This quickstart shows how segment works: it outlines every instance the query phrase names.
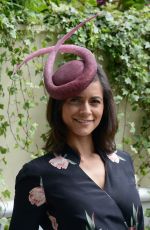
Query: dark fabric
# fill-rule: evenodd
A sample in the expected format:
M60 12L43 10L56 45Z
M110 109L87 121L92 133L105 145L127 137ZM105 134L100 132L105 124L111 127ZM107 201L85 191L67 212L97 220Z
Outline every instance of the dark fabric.
M133 165L130 157L127 153L120 151L116 151L119 158L119 163L111 161L108 156L100 151L97 151L104 162L106 171L105 186L102 190L79 166L80 160L79 155L68 146L66 146L61 156L68 164L67 166L62 164L62 169L56 161L56 165L51 164L50 160L55 159L55 154L50 153L25 164L19 173L16 179L16 191L12 218L9 230L37 230L40 224L44 230L101 230L126 230L135 225L135 230L144 230L143 214L138 192L135 183ZM29 199L29 192L34 188L38 188L42 185L46 198L46 202L38 206L34 204L34 206Z

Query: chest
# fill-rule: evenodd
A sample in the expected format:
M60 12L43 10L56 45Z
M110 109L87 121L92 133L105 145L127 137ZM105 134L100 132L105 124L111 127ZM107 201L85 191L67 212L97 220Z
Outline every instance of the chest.
M95 157L85 160L81 161L79 166L84 173L87 174L88 178L89 176L93 182L101 188L104 188L105 180L105 168L104 163L101 158L97 155L93 156Z
M82 206L91 206L91 201L93 206L95 206L99 200L99 205L105 203L105 198L109 200L108 202L113 199L117 201L117 200L121 200L121 203L125 201L128 197L131 197L131 193L132 185L128 181L128 177L124 171L117 165L114 167L109 167L106 161L105 165L101 159L94 159L87 162L80 162L80 164L72 164L72 162L69 163L67 168L60 169L56 167L52 167L49 172L46 173L43 179L44 186L46 195L48 201L52 201L60 207L59 203L66 206L64 207L68 207L68 210L72 210L77 208L77 204ZM120 187L120 181L124 181L124 183ZM112 199L109 199L111 195Z
M121 168L118 164L114 165L114 164L103 163L103 161L96 159L86 162L80 162L80 164L75 164L71 161L69 161L68 167L60 169L56 167L52 167L50 171L46 173L43 177L43 183L47 201L51 213L57 215L57 217L61 219L63 212L63 220L61 221L67 220L64 224L68 224L62 228L63 229L72 229L72 224L75 220L79 223L73 223L80 226L82 221L86 222L87 212L91 217L93 212L97 218L96 222L98 227L97 229L104 228L114 226L113 230L114 229L123 229L124 221L123 215L128 216L130 221L132 213L133 203L137 205L139 201L133 186L132 181L128 181L131 175L127 176L126 171ZM105 182L105 189L100 189L104 182ZM127 210L127 212L122 215L122 210ZM107 216L111 217L108 221L106 217ZM120 185L120 181L124 181L124 183ZM121 226L117 227L120 221ZM113 225L113 224L117 223L117 226ZM75 229L78 229L77 225ZM68 218L70 222L68 223Z
M116 229L124 229L124 219L120 210L114 199L110 197L109 193L99 187L94 180L98 178L98 175L102 175L106 174L102 171L101 173L94 169L96 168L100 168L101 161L98 165L94 161L89 164L83 164L84 170L81 167L81 165L77 165L69 164L67 169L54 169L49 176L43 178L43 182L47 201L50 208L50 212L55 216L56 214L60 222L63 214L62 224L64 224L62 229L72 229L72 223L78 230L81 225L85 226L87 219L88 214L92 219L93 212L96 217L95 222L97 226L97 230L101 228L106 230L106 226L111 228L112 226ZM106 216L109 216L111 219L107 220ZM115 190L118 190L118 187L116 186ZM90 176L86 173L90 172ZM121 198L123 195L121 193ZM117 226L115 225L117 222Z

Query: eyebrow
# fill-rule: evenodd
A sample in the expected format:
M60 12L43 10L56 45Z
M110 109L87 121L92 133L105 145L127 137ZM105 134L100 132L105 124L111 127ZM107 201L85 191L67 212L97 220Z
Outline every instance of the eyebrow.
M103 101L103 98L99 96L93 96L89 99L98 99L102 101ZM82 99L84 97L80 96L73 96L75 97L70 97L73 98Z
M95 99L101 99L99 100L103 101L103 98L99 96L94 96L90 98Z

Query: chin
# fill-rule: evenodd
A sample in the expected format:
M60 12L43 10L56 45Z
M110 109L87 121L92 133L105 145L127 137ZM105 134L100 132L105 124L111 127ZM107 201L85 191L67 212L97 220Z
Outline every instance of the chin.
M84 137L89 136L93 133L91 132L80 132L76 133L77 136Z

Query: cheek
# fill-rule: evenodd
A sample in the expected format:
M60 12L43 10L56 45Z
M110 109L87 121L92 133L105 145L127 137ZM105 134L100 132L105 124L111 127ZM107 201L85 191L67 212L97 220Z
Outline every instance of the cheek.
M72 109L69 107L64 105L62 108L62 119L64 122L65 123L68 121L71 116L72 112Z
M62 107L62 118L67 118L65 117L69 118L74 114L77 112L77 108L75 106L71 106L65 105Z
M100 121L103 115L103 112L104 108L102 106L95 114Z

